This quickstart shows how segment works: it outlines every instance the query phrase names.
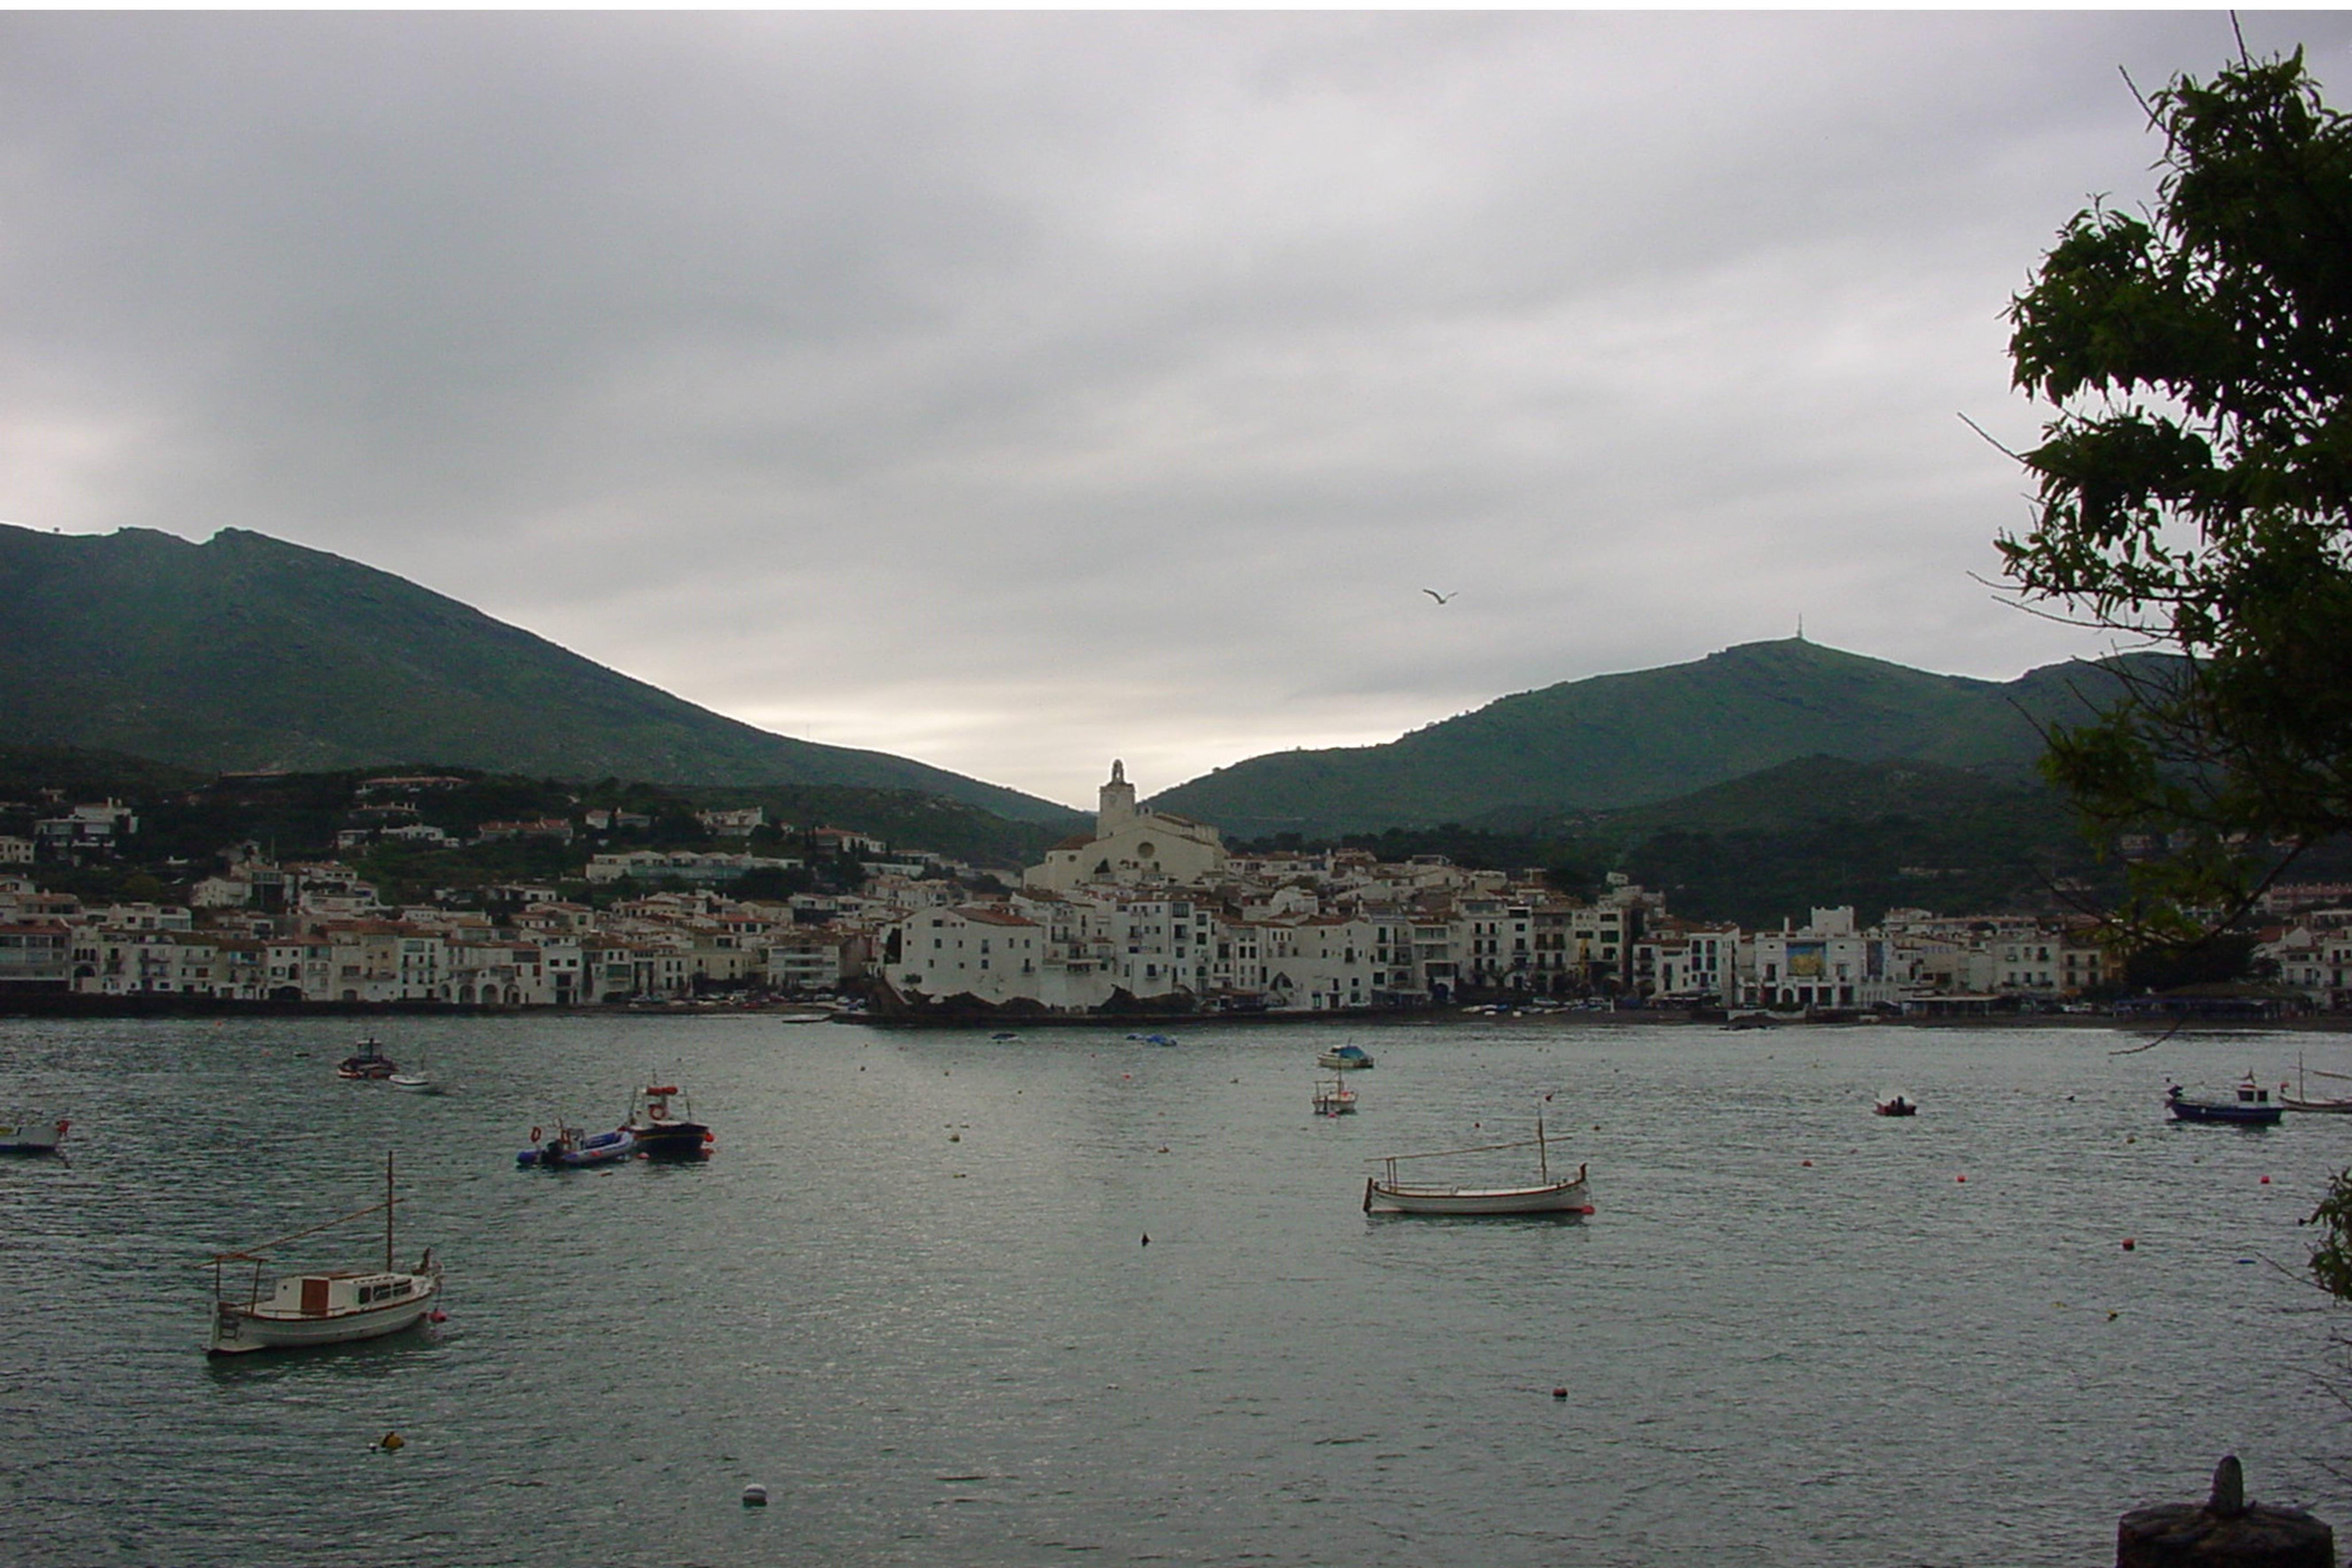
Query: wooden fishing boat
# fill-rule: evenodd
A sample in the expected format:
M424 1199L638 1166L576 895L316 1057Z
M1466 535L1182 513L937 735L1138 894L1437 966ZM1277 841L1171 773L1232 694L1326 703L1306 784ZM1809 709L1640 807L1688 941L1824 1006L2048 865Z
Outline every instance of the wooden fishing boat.
M2295 1092L2290 1096L2283 1083L2277 1097L2278 1101L2284 1110L2305 1112L2336 1113L2352 1113L2352 1097L2310 1096L2305 1083L2306 1070L2299 1057ZM2309 1075L2352 1082L2352 1075L2327 1072L2321 1069L2309 1069Z
M339 1078L353 1080L381 1080L392 1078L398 1070L397 1066L383 1055L377 1042L371 1037L357 1042L352 1053L341 1060L335 1070Z
M632 1136L637 1152L652 1159L701 1159L709 1153L716 1139L710 1130L693 1117L691 1104L676 1085L645 1086L634 1096L630 1112L621 1130Z
M260 1246L215 1255L208 1262L215 1271L215 1302L209 1354L222 1355L347 1342L381 1337L414 1327L432 1313L443 1275L428 1247L415 1268L401 1270L394 1264L395 1198L392 1156L386 1159L384 1202ZM278 1279L266 1297L261 1287L268 1252L294 1240L380 1212L384 1215L384 1253L381 1269L344 1268L299 1274ZM240 1294L228 1280L230 1264L252 1263L250 1285Z
M2256 1083L2250 1073L2238 1086L2234 1099L2229 1100L2188 1099L2180 1084L2168 1085L2166 1103L2171 1118L2177 1121L2251 1126L2275 1125L2281 1119L2283 1107L2270 1098L2269 1091Z
M1381 1173L1367 1179L1363 1198L1364 1212L1382 1208L1408 1214L1446 1215L1591 1215L1594 1212L1587 1180L1587 1166L1580 1163L1574 1176L1555 1180L1549 1176L1547 1141L1539 1112L1535 1139L1432 1152L1383 1157ZM1538 1152L1538 1182L1524 1186L1471 1186L1402 1180L1397 1167L1407 1162L1445 1159L1532 1147Z
M1344 1080L1335 1079L1328 1083L1318 1082L1315 1087L1312 1101L1315 1113L1320 1116L1335 1116L1356 1113L1359 1097L1358 1092L1345 1087Z

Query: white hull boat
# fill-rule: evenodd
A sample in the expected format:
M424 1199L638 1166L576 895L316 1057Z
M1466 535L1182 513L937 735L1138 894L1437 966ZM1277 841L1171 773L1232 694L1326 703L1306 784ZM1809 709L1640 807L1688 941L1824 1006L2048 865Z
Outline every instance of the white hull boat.
M68 1119L22 1109L0 1112L0 1152L32 1153L50 1153L58 1149L68 1129Z
M427 1258L415 1272L341 1270L280 1279L270 1299L244 1302L218 1301L210 1352L215 1354L231 1354L273 1348L299 1348L373 1339L414 1327L431 1312L440 1284L440 1268Z
M1382 1172L1366 1180L1362 1206L1366 1214L1381 1209L1408 1214L1447 1215L1591 1215L1594 1211L1587 1181L1587 1166L1580 1163L1574 1176L1557 1180L1549 1177L1547 1142L1539 1110L1535 1139L1423 1154L1388 1156L1381 1161ZM1538 1151L1538 1180L1534 1184L1478 1186L1404 1180L1399 1175L1399 1164L1413 1161L1448 1159L1530 1147Z
M261 1247L218 1254L209 1260L216 1274L210 1354L227 1355L277 1348L301 1348L370 1340L409 1329L433 1314L443 1275L429 1248L413 1269L398 1269L394 1263L394 1205L392 1161L387 1157L385 1202ZM380 1212L385 1215L383 1268L320 1270L278 1278L266 1297L261 1285L267 1248ZM240 1297L225 1277L229 1263L252 1263L251 1285Z
M2298 1058L2298 1078L2294 1094L2288 1094L2283 1083L2276 1101L2286 1110L2303 1112L2352 1114L2352 1098L2323 1096L2315 1097L2310 1094L2305 1084L2305 1069ZM2346 1080L2347 1075L2309 1068L2309 1075L2341 1080Z
M1367 1212L1381 1207L1410 1214L1482 1215L1565 1214L1590 1215L1594 1212L1583 1165L1572 1179L1525 1187L1476 1188L1404 1184L1368 1178L1364 1205Z
M1345 1087L1344 1081L1336 1079L1327 1084L1318 1083L1314 1089L1312 1103L1316 1114L1328 1117L1356 1113L1359 1097L1357 1091Z

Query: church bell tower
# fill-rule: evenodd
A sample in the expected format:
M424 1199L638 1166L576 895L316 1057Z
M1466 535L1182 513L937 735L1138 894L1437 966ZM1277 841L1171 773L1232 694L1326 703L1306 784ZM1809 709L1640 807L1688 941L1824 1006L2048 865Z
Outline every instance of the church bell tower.
M1138 816L1135 788L1125 780L1122 762L1114 760L1110 778L1099 790L1097 837L1107 837L1119 828L1134 821Z

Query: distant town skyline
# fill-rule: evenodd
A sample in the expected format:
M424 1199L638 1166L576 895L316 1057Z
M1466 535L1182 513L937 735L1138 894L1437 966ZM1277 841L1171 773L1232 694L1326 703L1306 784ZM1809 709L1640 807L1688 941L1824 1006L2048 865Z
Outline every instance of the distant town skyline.
M2001 601L1993 535L2027 525L2026 479L2000 448L2031 447L2044 416L2009 389L2004 310L2069 216L2094 199L2144 205L2160 149L2132 94L2219 68L2239 47L2225 11L1703 13L17 13L0 19L0 277L15 307L0 325L0 521L68 532L245 527L392 571L704 706L791 736L888 752L1082 806L1118 756L1145 796L1268 750L1376 743L1510 693L1790 635L1936 672L2001 679L2105 645ZM2352 100L2352 13L2242 13L2255 54L2303 47L2333 103Z

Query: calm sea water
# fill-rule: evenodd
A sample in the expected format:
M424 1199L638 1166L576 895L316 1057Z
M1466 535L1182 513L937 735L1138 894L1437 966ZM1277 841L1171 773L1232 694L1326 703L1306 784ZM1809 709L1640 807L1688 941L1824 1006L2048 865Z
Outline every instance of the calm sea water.
M2252 1493L2352 1526L2352 1421L2336 1399L2343 1315L2301 1281L2305 1215L2328 1174L2352 1162L2352 1118L2302 1117L2267 1132L2166 1125L2161 1087L2352 1068L2352 1036L2229 1033L2118 1055L2139 1037L2100 1030L1720 1029L1540 1023L1186 1030L1170 1049L1101 1032L902 1035L761 1019L384 1021L387 1051L457 1086L434 1100L331 1078L350 1038L335 1023L0 1023L0 1094L70 1109L71 1158L0 1164L0 1496L12 1562L45 1564L2088 1564L2112 1561L2116 1517L2144 1501L2197 1500L2222 1452L2244 1458ZM388 1148L404 1173L403 1258L430 1242L448 1267L447 1323L428 1332L321 1352L206 1362L207 1252L278 1235L372 1202ZM1365 1216L1359 1198L1373 1156L1526 1136L1540 1095L1567 1158L1589 1162L1598 1214L1583 1223ZM719 1142L705 1165L519 1172L511 1157L534 1122L614 1123L646 1075L682 1079ZM1357 1117L1312 1117L1313 1054L1349 1037L1374 1051ZM381 1242L358 1226L292 1261L363 1261ZM1871 1099L1899 1088L1924 1108L1909 1121L1873 1117Z

